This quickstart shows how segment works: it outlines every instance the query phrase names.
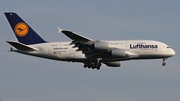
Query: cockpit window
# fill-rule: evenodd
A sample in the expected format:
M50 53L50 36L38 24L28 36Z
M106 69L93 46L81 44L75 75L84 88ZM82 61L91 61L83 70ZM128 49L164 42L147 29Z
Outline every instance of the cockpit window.
M169 48L171 47L166 47Z

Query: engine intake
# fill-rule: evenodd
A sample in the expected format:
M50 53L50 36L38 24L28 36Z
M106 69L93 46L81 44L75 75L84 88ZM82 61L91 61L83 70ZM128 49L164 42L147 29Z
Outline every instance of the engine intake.
M107 42L95 42L94 45L94 49L97 50L108 50L109 48L109 43Z
M126 50L122 49L115 49L111 50L111 55L114 57L122 58L126 57Z

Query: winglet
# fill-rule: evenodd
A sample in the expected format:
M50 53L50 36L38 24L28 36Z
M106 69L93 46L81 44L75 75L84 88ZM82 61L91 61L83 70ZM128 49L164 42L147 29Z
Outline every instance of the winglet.
M58 27L57 26L58 32L59 33L63 32L62 31L62 29Z

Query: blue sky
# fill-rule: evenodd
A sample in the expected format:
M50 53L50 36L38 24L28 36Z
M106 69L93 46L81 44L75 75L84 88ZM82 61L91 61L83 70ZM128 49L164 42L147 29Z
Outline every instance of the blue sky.
M180 15L180 0L123 0L106 0L102 1L92 0L87 1L79 0L31 0L27 1L21 0L1 0L0 3L0 47L0 101L47 101L51 100L56 101L107 101L111 100L114 101L179 101L180 97L180 80L179 55L180 19L179 21ZM122 62L122 66L119 68L111 68L103 65L100 71L88 69L84 69L82 64L78 63L72 63L50 60L28 56L16 53L8 52L10 45L6 43L6 40L16 40L16 39L4 15L5 11L12 11L17 13L41 36L46 40L51 41L71 41L65 35L57 33L57 26L64 29L68 29L93 39L107 40L130 39L149 39L161 41L166 43L176 51L176 55L166 61L168 66L164 67L161 65L162 60L137 60Z

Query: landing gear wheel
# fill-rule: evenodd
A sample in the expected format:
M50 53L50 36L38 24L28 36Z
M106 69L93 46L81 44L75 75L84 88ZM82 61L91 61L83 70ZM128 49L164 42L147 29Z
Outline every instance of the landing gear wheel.
M165 62L167 58L163 58L163 61L162 66L165 66L166 64L166 62Z
M161 64L164 66L167 64L164 62Z
M95 69L99 70L102 64L100 63L102 62L98 63L94 62L90 62L88 63L84 63L84 68L90 68L88 69L92 68L90 69Z
M97 69L98 70L101 68L98 66Z

